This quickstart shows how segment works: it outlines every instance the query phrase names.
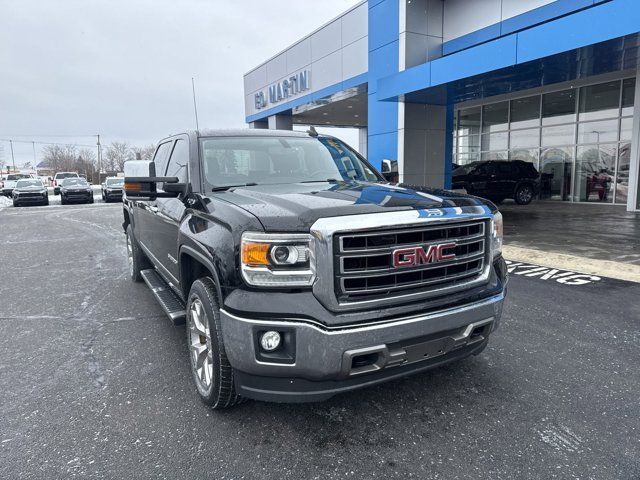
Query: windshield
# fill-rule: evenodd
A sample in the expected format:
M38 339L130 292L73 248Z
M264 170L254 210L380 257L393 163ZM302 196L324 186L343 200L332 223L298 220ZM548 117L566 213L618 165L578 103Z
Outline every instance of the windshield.
M70 177L77 178L78 178L78 174L76 173L59 173L54 177L58 180L61 180L67 178L72 178Z
M124 184L124 179L122 178L115 178L113 179L107 179L106 181L106 185L109 186L120 186Z
M30 179L26 180L19 180L16 184L16 188L30 187L31 186L43 187L43 184L41 180L35 179Z
M68 186L72 185L85 186L87 185L87 181L85 179L76 177L74 178L66 178L62 183L63 186Z
M13 181L26 178L31 178L30 175L26 174L11 174L7 176L7 181Z
M249 184L273 184L339 180L382 181L382 177L352 150L339 140L331 138L277 137L216 137L202 139L201 143L205 175L209 183L216 186L225 186Z
M453 176L465 175L471 173L476 167L482 163L483 162L474 162L464 165L462 165L455 169L452 173Z

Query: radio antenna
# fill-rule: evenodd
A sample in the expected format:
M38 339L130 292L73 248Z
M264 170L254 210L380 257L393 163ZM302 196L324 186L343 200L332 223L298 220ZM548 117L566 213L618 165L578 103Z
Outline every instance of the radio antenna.
M196 130L198 130L199 132L198 116L196 98L195 88L194 77L191 78L192 82L192 90L193 96L194 112L195 116Z

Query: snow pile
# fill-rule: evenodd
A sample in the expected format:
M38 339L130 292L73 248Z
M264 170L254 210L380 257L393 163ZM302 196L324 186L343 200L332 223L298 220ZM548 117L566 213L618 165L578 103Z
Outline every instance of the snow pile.
M0 210L1 210L5 207L12 205L12 201L10 198L0 195Z

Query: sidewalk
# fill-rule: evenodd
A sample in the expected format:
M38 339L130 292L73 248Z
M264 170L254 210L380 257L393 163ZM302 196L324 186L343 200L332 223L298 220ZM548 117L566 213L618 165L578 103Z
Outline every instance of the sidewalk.
M577 204L538 201L526 206L519 206L512 202L506 202L499 207L504 219L505 246L504 251L505 259L536 264L632 281L640 282L640 214L626 212L624 206Z

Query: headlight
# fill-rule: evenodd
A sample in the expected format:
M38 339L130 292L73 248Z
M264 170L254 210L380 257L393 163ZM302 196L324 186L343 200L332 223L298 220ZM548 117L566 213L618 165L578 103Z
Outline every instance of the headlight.
M241 269L244 280L250 285L268 287L299 287L312 285L315 278L315 266L311 235L305 234L273 234L246 232L242 235L241 250Z
M494 258L502 253L503 237L503 220L501 212L496 212L493 217L492 224L492 252Z

